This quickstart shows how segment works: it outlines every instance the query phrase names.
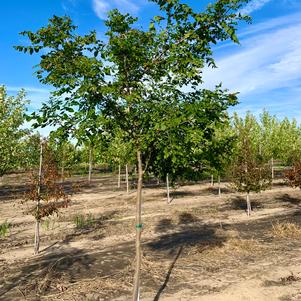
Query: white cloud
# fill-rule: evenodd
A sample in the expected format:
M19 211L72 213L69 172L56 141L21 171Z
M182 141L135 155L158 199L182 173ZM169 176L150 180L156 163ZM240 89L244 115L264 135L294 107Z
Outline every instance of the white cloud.
M250 14L255 11L261 9L263 6L272 1L273 0L253 0L247 4L245 8L243 8L240 12L243 14Z
M301 85L301 19L298 23L286 25L280 28L278 27L272 30L251 36L240 41L243 46L234 48L236 53L223 57L216 61L218 69L206 69L204 73L204 78L206 85L211 88L216 84L221 82L232 91L240 91L242 95L247 95L261 92L263 93L277 89L290 87L290 89Z
M104 18L105 20L107 16L107 12L112 9L116 8L122 12L123 13L129 12L130 13L137 13L140 9L141 5L145 2L144 1L122 0L93 0L93 7L94 11L99 18L103 20Z
M50 90L41 88L31 87L27 87L7 86L6 89L9 92L18 92L22 89L23 89L28 93L38 93L49 94L50 92Z

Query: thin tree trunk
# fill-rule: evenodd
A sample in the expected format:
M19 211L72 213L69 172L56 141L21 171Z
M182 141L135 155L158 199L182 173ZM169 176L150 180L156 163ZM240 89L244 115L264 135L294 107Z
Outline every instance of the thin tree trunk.
M274 180L274 160L272 157L271 162L271 168L272 176L272 180Z
M64 166L65 168L64 164L65 158L64 148L63 146L62 155L62 161L61 165L62 163L61 170L61 181L63 184L64 180Z
M92 172L92 148L90 145L89 154L89 169L88 180L89 184L91 182Z
M214 186L214 179L212 174L211 177L211 186Z
M220 180L220 176L218 176L218 194L220 198L221 196L221 191Z
M128 166L127 163L125 167L126 169L126 183L127 193L129 193L129 183L128 170Z
M40 150L40 157L39 168L38 181L37 194L36 213L36 219L35 232L34 249L34 253L36 256L39 252L40 240L40 220L39 216L40 204L40 195L41 189L42 175L42 171L43 151L43 143L41 143Z
M132 301L139 301L140 295L140 285L141 263L141 242L142 220L141 216L142 206L142 192L143 176L142 161L141 154L140 150L137 151L138 171L138 179L137 192L136 215L136 258L135 273L134 278L133 297Z
M166 180L167 194L167 203L170 203L171 202L170 198L170 194L169 179L169 174L166 175Z
M119 164L118 169L118 180L117 187L120 188L121 186L121 167Z
M250 216L252 208L251 209L251 204L249 196L249 193L247 193L247 198L246 196L247 202L247 215Z

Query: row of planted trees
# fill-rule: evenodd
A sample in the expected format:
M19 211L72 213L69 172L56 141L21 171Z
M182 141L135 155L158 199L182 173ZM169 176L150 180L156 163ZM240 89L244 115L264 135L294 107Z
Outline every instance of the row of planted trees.
M279 120L274 116L265 111L258 118L248 112L244 118L235 114L231 120L221 126L215 126L211 141L205 145L200 145L194 148L194 162L188 162L183 151L186 147L174 143L175 139L171 131L166 131L166 136L160 134L160 145L157 149L152 145L153 151L149 160L153 161L148 171L162 180L168 179L173 182L180 177L186 178L197 179L202 175L198 171L199 169L203 175L205 169L207 177L211 174L214 179L227 176L230 164L245 148L246 139L255 153L261 157L262 161L273 166L273 161L281 160L283 166L289 166L301 158L301 130L296 121L287 119ZM52 132L49 138L49 146L55 154L57 164L61 169L61 174L84 165L88 166L89 179L91 179L92 164L107 164L112 168L119 170L119 178L118 183L120 183L120 169L125 167L128 171L130 164L133 168L135 162L134 145L126 138L120 130L110 137L107 133L88 130L86 124L81 124L81 127L76 128L72 134L72 139L68 141L68 136L62 129ZM38 166L40 145L42 138L39 134L23 128L27 101L23 90L16 97L8 96L3 86L0 91L1 120L0 125L0 138L1 142L0 153L1 160L0 167L0 176L10 171L27 170ZM185 133L185 140L192 140L190 136ZM187 149L188 157L193 158L190 155L191 149ZM193 168L193 172L189 169L185 165ZM163 121L160 127L165 127ZM196 137L196 131L192 134ZM183 145L186 141L180 141Z

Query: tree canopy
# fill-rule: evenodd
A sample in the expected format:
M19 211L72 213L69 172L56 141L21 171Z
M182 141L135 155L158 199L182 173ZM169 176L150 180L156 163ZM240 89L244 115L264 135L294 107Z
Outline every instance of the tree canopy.
M24 115L25 111L25 106L27 102L25 99L25 93L22 89L16 96L8 96L6 90L4 86L0 86L0 176L2 176L8 171L16 167L20 157L20 144L21 138L25 135L26 131L23 129L21 127L25 119Z

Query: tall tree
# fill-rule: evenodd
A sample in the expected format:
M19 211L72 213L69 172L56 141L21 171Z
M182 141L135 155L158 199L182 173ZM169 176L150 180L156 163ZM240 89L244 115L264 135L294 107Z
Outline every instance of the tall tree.
M135 23L137 19L113 9L106 22L108 42L104 43L98 40L95 32L79 37L75 32L76 28L68 17L53 17L47 27L43 27L35 33L29 31L21 33L30 39L31 46L16 46L18 50L31 53L47 49L47 53L42 55L37 74L42 83L51 84L56 88L55 98L43 106L39 115L34 114L38 125L55 124L62 118L66 127L75 120L72 116L80 119L85 117L87 111L104 117L104 126L114 124L106 130L118 128L124 133L124 137L132 143L136 154L138 170L138 179L136 221L136 265L134 281L133 300L139 299L139 292L141 257L141 232L142 228L141 211L143 175L152 164L152 153L153 147L167 131L173 132L177 138L175 143L184 138L182 128L191 128L191 135L196 128L202 133L203 142L211 139L214 132L211 126L213 122L222 122L227 107L236 103L236 96L217 87L215 91L202 90L198 87L202 82L202 69L206 66L215 66L212 54L212 44L229 39L238 43L235 33L238 21L248 19L237 12L248 0L219 0L212 4L203 12L195 12L192 8L178 0L154 0L160 7L163 16L155 16L147 29L138 29ZM206 114L200 110L204 108L204 101L208 105ZM173 112L165 109L171 107ZM199 137L194 140L199 143ZM183 89L188 86L191 90Z

